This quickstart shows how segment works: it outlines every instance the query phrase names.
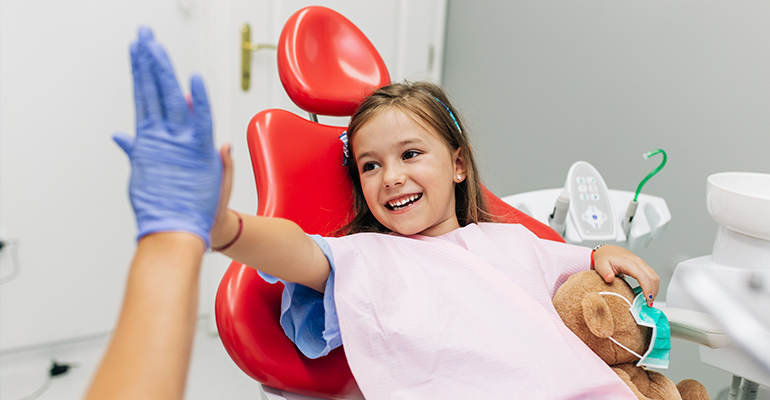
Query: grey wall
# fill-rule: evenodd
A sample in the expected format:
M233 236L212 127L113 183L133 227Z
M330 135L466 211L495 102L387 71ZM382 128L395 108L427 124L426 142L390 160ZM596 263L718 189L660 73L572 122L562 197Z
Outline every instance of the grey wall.
M666 167L645 185L643 192L666 198L673 218L664 237L638 253L662 276L661 301L674 268L679 261L710 253L717 227L707 213L705 203L706 176L724 171L770 172L770 3L757 1L628 1L606 0L580 1L487 1L449 0L443 85L468 122L487 185L493 192L502 195L562 186L571 163L581 159L590 162L601 172L610 188L634 191L643 177L659 164L660 155L644 161L642 153L662 147L670 156ZM676 340L669 377L676 380L692 376L706 383L713 396L730 382L729 375L697 362L697 347Z

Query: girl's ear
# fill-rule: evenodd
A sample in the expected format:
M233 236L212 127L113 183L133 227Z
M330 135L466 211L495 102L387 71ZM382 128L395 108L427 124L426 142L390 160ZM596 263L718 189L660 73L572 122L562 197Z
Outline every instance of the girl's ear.
M456 183L459 183L466 179L466 167L465 158L461 148L457 148L453 153L455 168L455 175L454 179Z

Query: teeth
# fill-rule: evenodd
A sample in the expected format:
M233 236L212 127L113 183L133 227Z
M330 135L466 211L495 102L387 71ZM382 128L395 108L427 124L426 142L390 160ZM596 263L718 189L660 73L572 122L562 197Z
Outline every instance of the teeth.
M389 202L388 205L392 208L398 208L410 203L420 198L422 196L418 194L419 195L411 195L398 200Z

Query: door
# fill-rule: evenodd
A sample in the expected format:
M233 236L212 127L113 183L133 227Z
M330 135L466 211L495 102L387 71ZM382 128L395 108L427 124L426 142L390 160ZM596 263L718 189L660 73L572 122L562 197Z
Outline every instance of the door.
M230 205L234 210L256 213L256 193L245 135L248 122L258 111L269 108L282 108L306 116L304 112L294 105L285 93L278 77L275 50L260 50L252 54L251 88L244 92L240 87L240 50L238 42L241 27L245 22L250 25L253 43L277 44L283 24L294 12L308 5L321 5L334 9L347 17L363 31L382 55L394 81L423 79L440 82L442 69L444 34L446 14L446 0L413 1L401 0L388 0L373 2L342 0L317 2L296 0L244 1L233 0L224 8L220 2L209 13L210 22L207 46L212 55L206 59L213 60L207 67L215 111L217 138L232 141L235 172L233 195ZM208 279L203 288L203 302L212 310L217 286L229 262L224 256L214 254L204 260ZM319 122L334 125L347 125L347 118L320 117ZM209 325L211 332L216 332L215 321L211 317Z
M282 25L291 13L311 2L286 0L139 0L127 2L0 0L0 239L12 244L0 250L0 352L102 334L112 329L117 317L135 241L136 228L127 195L129 168L127 158L109 137L116 131L134 132L134 118L128 48L139 24L149 24L170 53L184 89L192 72L202 72L211 95L217 142L232 141L236 165L236 179L231 207L246 212L256 211L256 195L245 142L246 125L255 112L265 108L286 108L297 112L278 82L274 52L264 51L253 54L251 91L241 92L239 79L241 23L251 23L253 41L276 43ZM383 55L394 79L406 77L440 79L446 0L411 2L404 0L369 2L339 0L319 2L345 14L368 35ZM208 254L203 261L201 314L206 316L213 305L214 290L229 260L218 254Z

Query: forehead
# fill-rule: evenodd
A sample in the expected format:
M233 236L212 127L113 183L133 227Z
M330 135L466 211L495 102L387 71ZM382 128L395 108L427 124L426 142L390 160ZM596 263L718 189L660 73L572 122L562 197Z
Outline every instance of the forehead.
M395 107L389 107L373 117L356 131L352 146L355 153L396 145L407 140L423 142L427 144L447 144L431 126L412 114Z

